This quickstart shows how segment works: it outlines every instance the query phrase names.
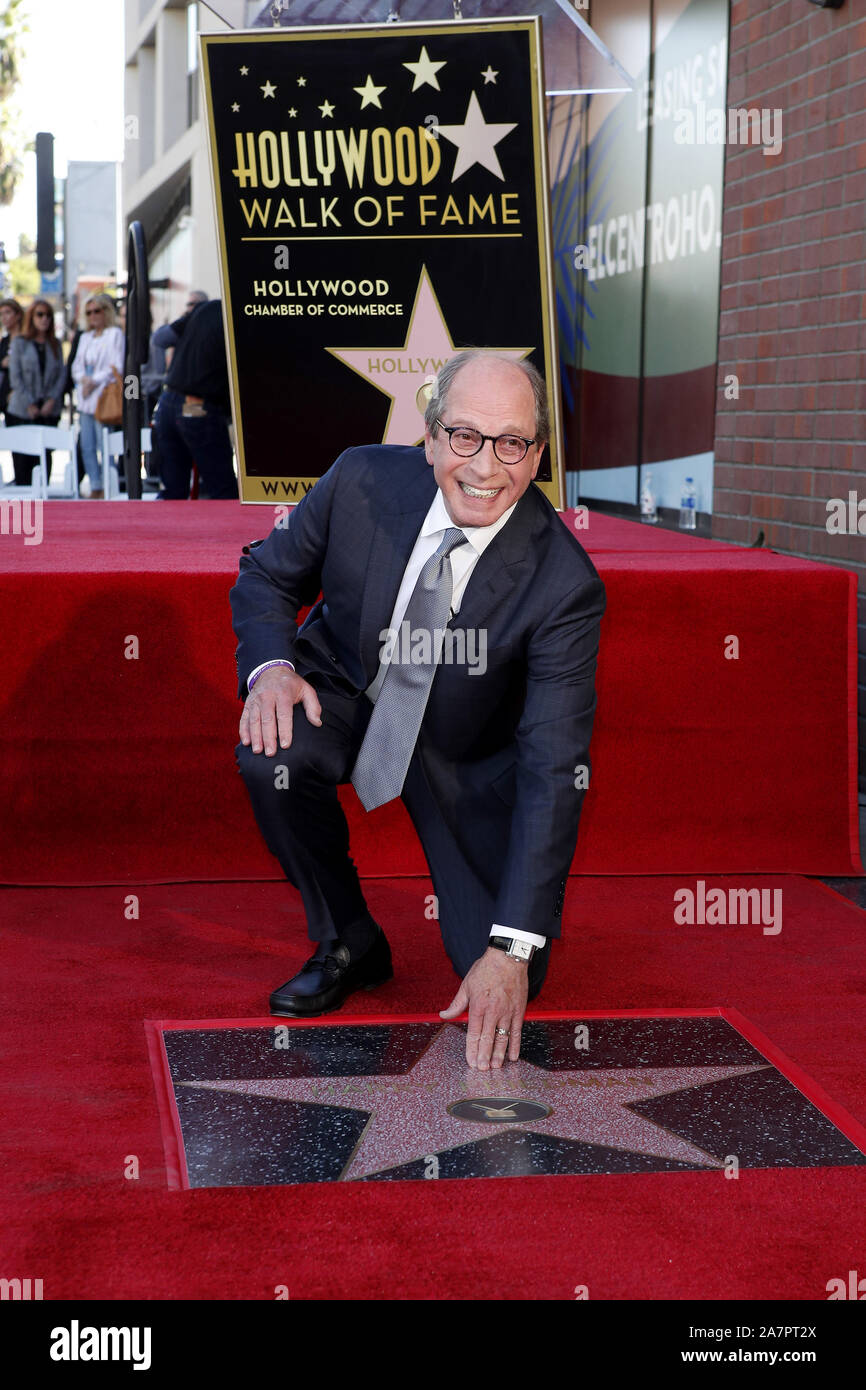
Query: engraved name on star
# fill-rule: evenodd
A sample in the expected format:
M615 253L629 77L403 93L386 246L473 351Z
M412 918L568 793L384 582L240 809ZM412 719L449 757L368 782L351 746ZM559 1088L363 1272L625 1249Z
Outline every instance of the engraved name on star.
M263 84L260 89L262 92L264 98L274 98L277 87L268 80Z
M361 1138L339 1178L355 1181L510 1130L526 1131L715 1170L724 1169L724 1157L710 1153L633 1110L630 1103L697 1088L725 1079L767 1069L767 1064L726 1066L550 1071L520 1060L493 1074L474 1071L465 1064L465 1033L460 1026L447 1023L407 1074L394 1075L287 1077L246 1080L189 1081L182 1085L361 1111L369 1116ZM500 1109L505 1099L534 1099L551 1107L551 1113L534 1120L470 1121L452 1116L446 1107L457 1100L480 1099L488 1095Z
M385 86L376 86L373 82L372 76L369 74L363 87L354 87L353 90L361 96L361 110L370 105L376 106L381 110L380 94L386 90Z
M438 134L457 146L457 155L451 181L454 182L477 163L481 165L504 182L504 177L495 148L515 127L517 123L486 123L477 96L473 90L463 124L438 125Z
M424 85L429 85L437 91L441 90L438 78L435 74L446 65L446 61L432 62L427 53L426 46L422 46L419 59L414 62L404 62L402 65L412 72L414 76L412 91L414 92Z

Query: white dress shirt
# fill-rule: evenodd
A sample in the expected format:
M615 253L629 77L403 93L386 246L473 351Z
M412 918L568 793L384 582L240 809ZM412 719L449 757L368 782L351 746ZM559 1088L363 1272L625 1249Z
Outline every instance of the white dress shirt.
M445 532L455 525L447 511L441 491L438 489L422 525L406 566L390 620L390 629L398 632L410 599L425 563L439 548ZM462 527L468 543L457 547L450 553L453 581L451 608L453 614L458 612L470 577L480 556L509 519L515 508L516 502L489 526ZM489 934L514 938L542 948L546 943L547 937L494 923ZM387 674L388 663L381 660L376 676L365 692L374 704ZM265 666L267 662L254 669L248 678L248 685Z

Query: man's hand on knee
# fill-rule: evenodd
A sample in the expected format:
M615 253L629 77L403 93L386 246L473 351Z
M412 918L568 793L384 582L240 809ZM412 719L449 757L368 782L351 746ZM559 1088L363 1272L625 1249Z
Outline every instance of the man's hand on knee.
M240 722L239 730L241 743L250 747L255 754L263 751L269 756L276 754L278 741L281 748L289 748L292 741L294 707L301 702L308 720L312 725L321 726L321 706L314 687L287 666L262 671L246 700Z
M451 1004L440 1016L446 1019L453 1018L468 1009L466 1060L470 1066L482 1070L501 1067L507 1055L512 1062L519 1059L522 1024L528 997L528 967L521 961L515 960L495 948L488 948L469 970Z

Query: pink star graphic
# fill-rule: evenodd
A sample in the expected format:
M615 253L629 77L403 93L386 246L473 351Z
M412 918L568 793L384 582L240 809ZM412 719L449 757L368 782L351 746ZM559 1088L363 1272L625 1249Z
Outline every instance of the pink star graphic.
M414 445L424 437L424 421L416 400L418 390L456 351L426 268L422 267L406 337L402 346L347 349L330 347L325 349L392 399L382 443L387 444ZM528 355L533 348L496 348L502 356L519 359Z

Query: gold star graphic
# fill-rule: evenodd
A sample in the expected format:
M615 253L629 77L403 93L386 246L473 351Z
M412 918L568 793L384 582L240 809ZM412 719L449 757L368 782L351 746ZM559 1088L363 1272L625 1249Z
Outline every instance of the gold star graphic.
M306 85L307 78L300 76L297 79L297 85L302 87Z
M498 70L494 71L490 64L486 70L482 70L481 74L484 78L486 85L491 83L495 84L498 74Z
M386 89L385 86L375 86L371 75L368 75L365 86L352 89L362 97L361 106L362 111L367 105L374 105L381 109L381 102L379 98L380 94Z
M265 98L273 98L277 87L268 80L264 85L260 88Z
M232 112L237 113L240 109L239 104L235 102L231 107Z
M297 116L297 109L293 107L288 109L288 115L292 118Z
M321 113L323 118L332 116L335 108L329 101L325 100L318 108Z
M412 72L414 76L412 91L417 91L422 85L429 85L436 90L441 90L436 73L446 65L445 61L432 62L427 53L426 46L422 46L421 52L418 60L414 62L404 62L402 65Z
M239 71L240 71L240 75L244 76L248 75L249 70L247 66L242 66Z

